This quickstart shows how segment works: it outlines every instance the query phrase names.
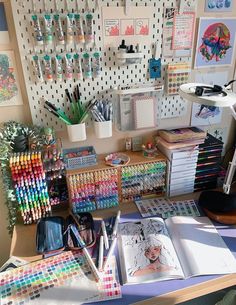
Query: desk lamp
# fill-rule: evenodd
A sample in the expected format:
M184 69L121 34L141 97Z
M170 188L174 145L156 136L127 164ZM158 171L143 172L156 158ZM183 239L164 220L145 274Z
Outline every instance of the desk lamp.
M223 186L223 192L213 191L202 191L199 198L199 204L204 210L208 216L212 219L225 224L236 224L236 194L230 194L230 190L236 167L236 149L235 149L232 161L229 164ZM216 85L212 85L214 86L198 83L189 83L181 85L179 91L180 96L188 101L198 103L202 105L200 111L205 107L226 107L230 108L233 116L236 121L236 112L234 106L236 106L236 94L233 93L231 89L231 85L235 80L231 81L223 87Z

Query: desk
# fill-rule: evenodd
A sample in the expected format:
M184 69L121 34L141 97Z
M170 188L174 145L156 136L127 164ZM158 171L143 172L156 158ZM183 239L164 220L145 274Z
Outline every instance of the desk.
M131 285L126 285L122 287L123 298L117 300L104 302L103 305L126 305L130 304L143 305L171 305L180 303L212 292L236 285L236 274L229 274L231 275L217 276L206 276L196 277L186 280L176 280L157 282L149 284ZM14 230L10 254L31 261L42 258L35 253L35 237L36 225L24 225L19 223L15 226ZM216 225L217 228L228 246L234 255L236 256L236 243L233 238L236 238L236 228L223 225ZM129 213L138 212L138 211L134 203L128 203L126 204L122 204L119 208L126 218L129 219ZM103 218L114 216L118 209L117 207L111 209L92 212L95 219L99 219L102 215ZM177 197L179 200L192 199L197 199L199 194L195 193ZM58 213L56 215L66 215L66 211Z

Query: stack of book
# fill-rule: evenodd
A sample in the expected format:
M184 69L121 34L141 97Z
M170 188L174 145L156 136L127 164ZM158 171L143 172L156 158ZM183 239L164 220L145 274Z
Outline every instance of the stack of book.
M194 187L196 172L197 163L199 150L198 148L200 144L204 143L206 136L206 132L196 127L191 127L187 128L183 128L167 130L160 130L157 139L157 147L169 160L169 174L167 178L167 196L175 196L188 193L192 193L194 191Z
M197 164L195 181L194 190L197 191L214 188L217 186L217 179L219 176L221 170L220 166L223 146L223 142L208 133L204 143L199 145L199 152Z

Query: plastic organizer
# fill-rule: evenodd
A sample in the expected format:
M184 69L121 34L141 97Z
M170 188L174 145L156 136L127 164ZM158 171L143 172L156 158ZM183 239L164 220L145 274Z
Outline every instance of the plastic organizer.
M63 151L63 157L66 168L67 169L75 169L96 165L97 163L97 156L95 150L93 146L86 146L88 147L84 147L65 149Z

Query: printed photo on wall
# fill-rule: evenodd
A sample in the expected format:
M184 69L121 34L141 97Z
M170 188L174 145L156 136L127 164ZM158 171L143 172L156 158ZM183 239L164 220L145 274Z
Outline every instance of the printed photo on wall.
M19 85L16 71L16 67L14 53L13 51L0 51L0 106L9 106L22 105L23 103Z
M192 106L191 126L210 126L213 124L217 124L221 123L223 108L218 108L220 107L202 105L197 103L193 103Z
M2 2L0 2L0 45L4 45L9 44L10 41L9 36L7 22L5 12L4 3Z
M235 44L236 22L236 18L200 18L199 23L198 36L196 49L195 60L195 68L213 67L226 66L231 66L234 54Z
M206 0L205 3L205 12L232 12L233 8L233 0Z

